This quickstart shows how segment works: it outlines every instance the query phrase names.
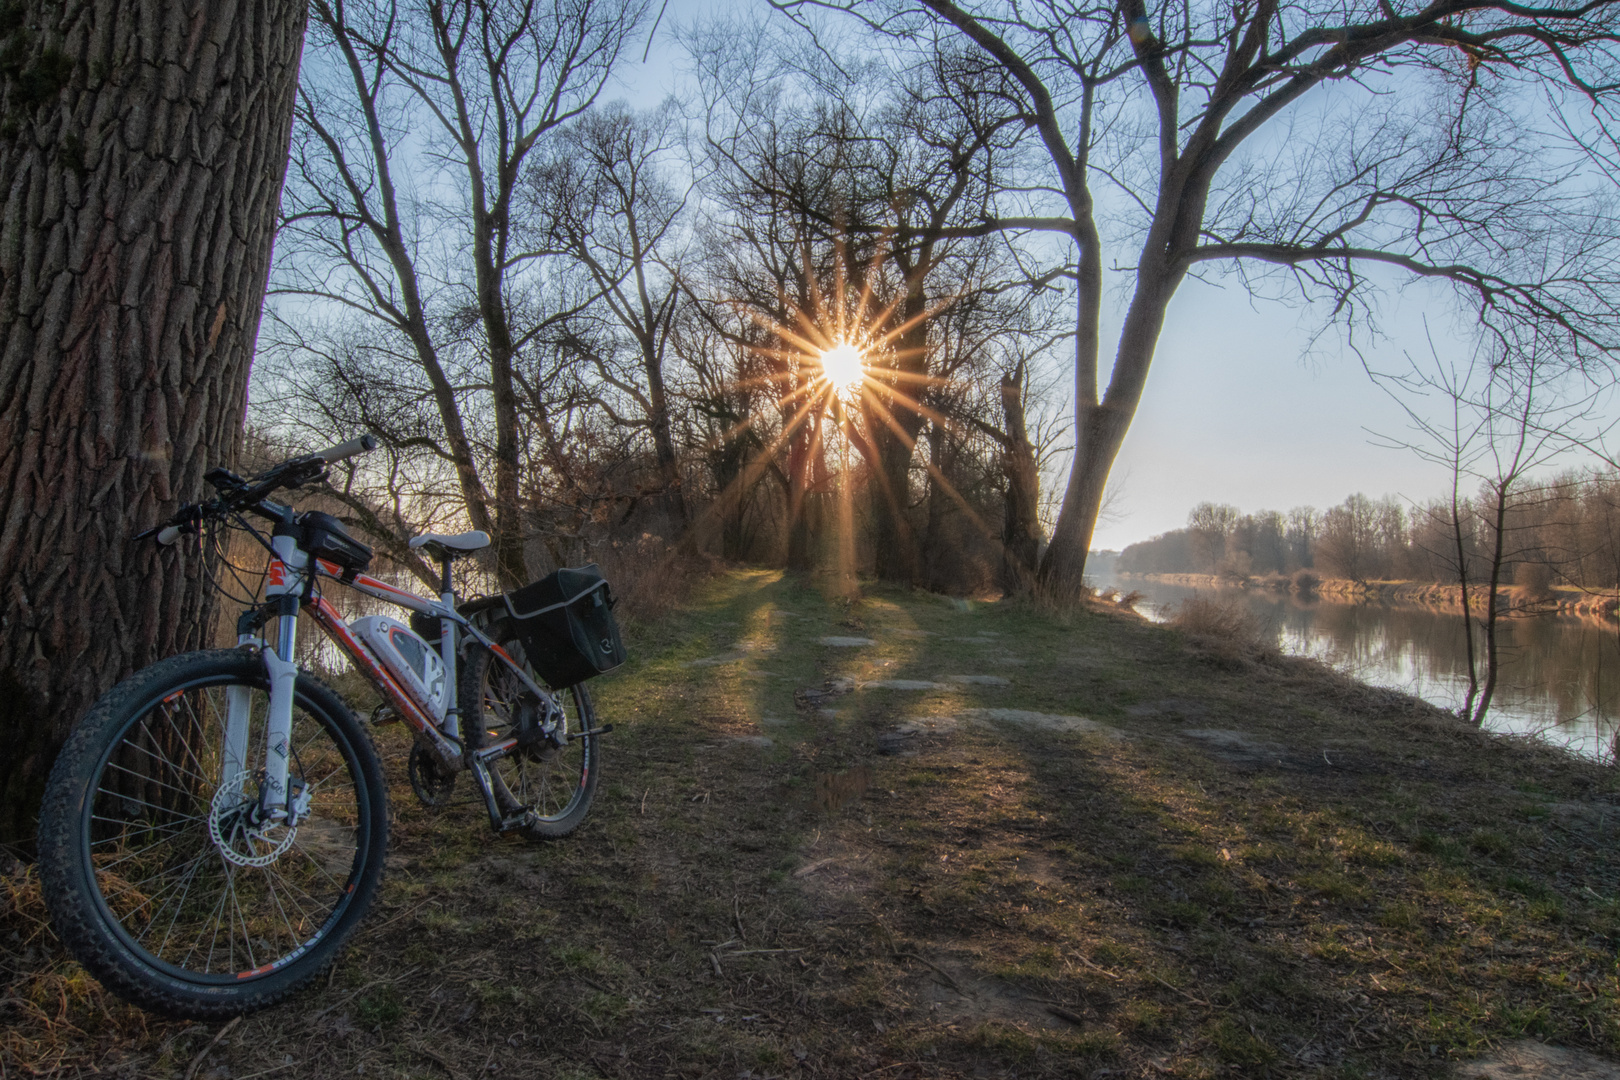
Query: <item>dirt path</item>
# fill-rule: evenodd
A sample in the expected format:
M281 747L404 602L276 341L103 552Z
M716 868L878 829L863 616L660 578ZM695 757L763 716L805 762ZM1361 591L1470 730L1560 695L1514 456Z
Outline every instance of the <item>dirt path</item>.
M403 784L403 737L387 731L397 838L382 904L328 984L242 1023L199 1061L218 1028L151 1020L105 996L54 951L26 878L13 877L0 1066L66 1076L78 1069L146 1076L222 1076L875 1077L1328 1075L1333 1076L1500 1076L1537 1056L1510 1042L1541 1039L1602 1064L1620 1048L1616 837L1620 812L1613 772L1458 728L1421 702L1359 686L1305 662L1245 656L1099 609L1060 622L1014 605L959 606L921 594L874 592L851 610L775 573L739 572L714 582L687 611L636 637L634 664L595 687L601 714L614 722L596 809L575 838L539 847L492 839L471 803L428 814Z

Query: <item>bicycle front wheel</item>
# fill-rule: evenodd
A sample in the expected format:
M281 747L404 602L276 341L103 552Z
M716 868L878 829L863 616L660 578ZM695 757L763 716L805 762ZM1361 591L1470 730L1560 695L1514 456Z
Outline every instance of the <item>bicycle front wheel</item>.
M297 678L289 754L291 790L308 794L308 805L294 825L258 820L259 777L264 762L270 685L260 656L238 649L184 654L145 668L109 691L76 727L52 771L40 817L41 878L60 938L78 960L110 989L141 1006L175 1016L214 1020L271 1005L325 969L370 907L381 881L388 827L386 790L375 748L340 697L306 673ZM234 707L236 739L226 746L226 720Z

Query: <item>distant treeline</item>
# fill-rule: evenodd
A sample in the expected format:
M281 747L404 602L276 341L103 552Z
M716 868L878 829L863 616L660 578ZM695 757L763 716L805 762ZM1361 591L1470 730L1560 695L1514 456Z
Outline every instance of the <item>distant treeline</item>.
M1486 493L1456 501L1441 499L1414 505L1388 496L1376 500L1358 493L1326 511L1307 506L1245 514L1234 506L1203 503L1192 509L1187 526L1126 547L1116 562L1119 573L1210 573L1237 580L1311 571L1319 575L1360 581L1397 579L1455 583L1461 563L1472 582L1486 579L1496 539L1494 495ZM1506 582L1541 586L1561 581L1596 589L1620 586L1620 473L1608 470L1565 474L1513 491L1501 520Z

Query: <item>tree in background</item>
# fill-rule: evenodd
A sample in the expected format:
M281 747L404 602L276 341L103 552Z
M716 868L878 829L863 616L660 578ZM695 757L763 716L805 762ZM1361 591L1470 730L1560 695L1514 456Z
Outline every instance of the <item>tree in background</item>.
M0 186L7 195L0 221L0 687L0 743L0 840L27 837L48 767L72 723L115 680L165 655L210 644L211 606L198 553L130 542L133 534L203 494L201 476L210 466L234 463L281 188L305 19L303 2L209 0L32 0L8 11L0 89Z
M1047 167L1008 194L985 227L1050 232L1066 240L1077 259L1074 455L1061 510L1040 570L1044 586L1061 596L1077 594L1109 473L1141 398L1171 300L1188 274L1227 271L1257 292L1269 274L1287 295L1318 302L1348 324L1365 315L1380 272L1451 284L1487 335L1514 342L1542 332L1568 355L1597 356L1620 345L1620 258L1612 209L1568 180L1582 172L1568 149L1567 127L1591 126L1584 109L1620 98L1612 68L1620 3L1604 0L1566 8L1527 8L1507 0L1448 0L1402 7L1384 3L1170 3L1151 9L1141 0L1098 6L1051 0L1015 4L996 0L773 0L811 29L814 8L851 13L903 50L973 45L1017 86L1006 104L1040 136ZM1101 339L1106 245L1117 249L1131 291L1105 387ZM1519 101L1545 95L1546 106L1519 108Z
M526 248L518 224L520 183L538 141L594 104L646 6L639 0L415 0L377 4L317 0L311 7L311 56L298 103L292 165L275 292L288 300L276 312L290 327L281 342L296 350L337 338L340 346L321 349L338 361L326 381L369 410L366 423L398 446L415 445L449 470L467 522L492 534L497 577L508 588L530 581L526 490L536 457L558 478L576 472L565 451L567 372L559 373L546 335L593 296L545 276L546 251ZM560 374L562 403L550 393ZM296 373L286 384L296 392L303 379Z
M1516 564L1546 564L1546 550L1537 541L1552 525L1533 509L1557 501L1568 480L1532 484L1531 476L1574 446L1600 444L1604 425L1597 421L1600 392L1582 375L1532 353L1509 363L1504 359L1458 371L1436 361L1432 372L1418 368L1385 384L1406 411L1419 438L1398 444L1448 469L1452 482L1449 498L1432 503L1429 513L1445 540L1433 553L1458 587L1468 666L1468 688L1459 715L1482 726L1494 696L1500 670L1499 637L1503 593ZM1419 396L1438 399L1448 415L1440 421L1421 414L1412 399ZM1466 489L1477 487L1478 494L1471 500Z
M558 251L590 281L597 300L562 323L562 350L590 362L606 392L598 400L620 426L645 429L653 445L657 479L650 494L663 513L665 533L673 540L685 531L688 516L666 371L682 290L683 220L689 193L671 181L669 163L677 133L672 105L641 115L617 104L588 113L561 131L530 168L526 188L533 228L542 234L540 246Z

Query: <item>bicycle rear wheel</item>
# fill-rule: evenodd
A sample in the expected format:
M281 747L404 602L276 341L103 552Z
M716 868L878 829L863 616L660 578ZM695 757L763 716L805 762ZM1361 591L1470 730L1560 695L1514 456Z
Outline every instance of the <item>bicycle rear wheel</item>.
M76 727L52 772L41 813L40 848L42 880L60 937L77 959L110 989L141 1006L176 1016L210 1020L272 1005L326 968L369 908L380 884L388 827L386 790L375 748L340 697L306 673L297 678L290 753L292 786L306 785L310 805L295 826L255 824L270 687L261 657L242 650L216 650L173 657L138 672L105 695ZM245 750L227 752L224 722L232 697L249 720Z
M500 809L508 814L527 806L531 819L522 831L530 840L564 837L577 829L588 813L599 779L598 727L587 686L579 683L556 694L566 719L553 732L538 735L531 744L491 762L491 777ZM460 698L464 728L474 749L517 736L539 722L544 713L541 704L505 663L486 649L479 648L463 668ZM520 664L524 657L522 645L505 622L495 623L490 636Z

